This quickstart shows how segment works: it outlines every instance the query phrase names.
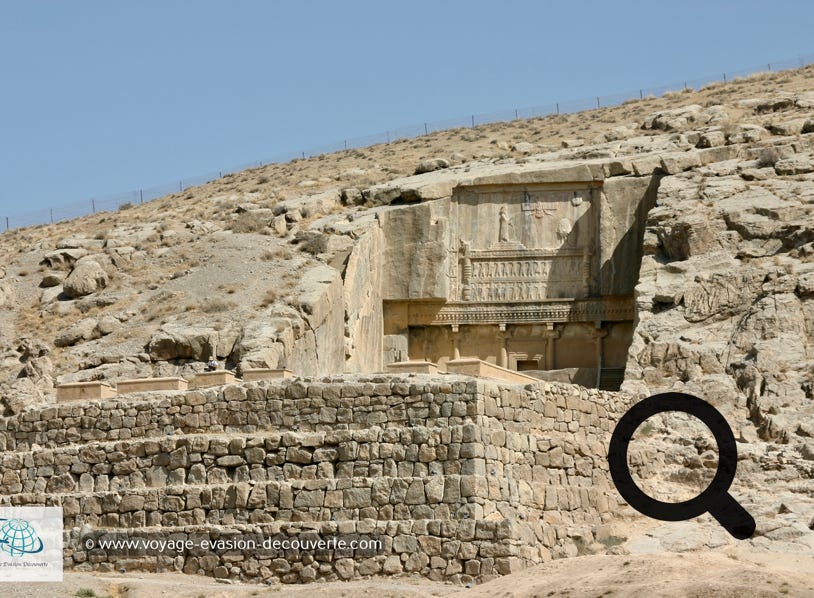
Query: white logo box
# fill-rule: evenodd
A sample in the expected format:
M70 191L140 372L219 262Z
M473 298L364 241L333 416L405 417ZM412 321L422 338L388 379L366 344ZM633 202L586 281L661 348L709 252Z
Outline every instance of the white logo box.
M0 507L0 582L58 582L63 580L63 513L61 507L25 506L27 507Z

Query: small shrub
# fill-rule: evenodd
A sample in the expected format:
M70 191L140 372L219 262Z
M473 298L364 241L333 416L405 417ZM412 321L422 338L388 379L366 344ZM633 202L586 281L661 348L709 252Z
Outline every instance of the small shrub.
M642 436L647 437L652 436L655 430L655 426L650 422L645 422L641 427L640 432L639 432Z
M267 224L264 218L260 217L249 212L244 212L237 217L231 224L231 230L236 233L249 233L256 232L264 228Z
M283 246L278 248L273 254L273 258L281 260L286 260L290 259L293 255L291 248L287 246Z
M303 251L315 255L323 253L327 250L328 235L321 233L316 233L303 237L298 247Z
M228 311L236 307L236 303L219 298L211 298L203 301L200 306L200 309L206 313L214 313Z
M260 304L261 307L266 307L274 303L277 299L277 291L274 289L268 289L265 294Z
M243 287L235 283L225 284L219 286L218 289L223 291L229 294L234 294Z
M757 164L759 168L773 167L780 158L778 151L773 147L764 148L759 154Z
M75 596L82 598L92 598L96 596L95 590L88 588L81 588L76 591Z
M126 202L122 204L117 208L121 211L124 210L128 210L134 207L133 203L131 202Z

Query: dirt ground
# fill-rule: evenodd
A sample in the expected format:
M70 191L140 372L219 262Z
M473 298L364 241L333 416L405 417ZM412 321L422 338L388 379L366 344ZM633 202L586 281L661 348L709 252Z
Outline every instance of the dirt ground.
M304 585L277 585L223 584L212 579L173 573L161 574L99 574L66 572L64 581L58 584L32 583L0 588L0 594L6 598L59 598L73 596L92 596L119 598L151 598L169 596L176 598L245 598L257 596L289 596L297 598L432 598L532 598L558 596L577 598L597 598L603 596L648 597L688 597L745 598L777 596L814 596L814 557L787 553L752 552L735 550L647 555L612 555L586 556L553 561L471 588L431 581L418 577L389 577L347 582L316 583Z

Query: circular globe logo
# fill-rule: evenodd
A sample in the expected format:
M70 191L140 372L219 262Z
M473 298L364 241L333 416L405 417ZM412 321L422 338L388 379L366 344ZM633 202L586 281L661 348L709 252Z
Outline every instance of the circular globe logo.
M10 519L4 520L0 519L0 550L7 553L13 557L19 557L24 555L37 553L43 551L43 543L29 522L23 519Z

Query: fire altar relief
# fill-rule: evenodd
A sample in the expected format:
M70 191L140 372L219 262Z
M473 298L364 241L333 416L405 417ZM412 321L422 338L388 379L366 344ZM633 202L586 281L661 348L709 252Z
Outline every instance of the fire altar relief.
M450 276L454 302L518 302L568 298L585 298L591 294L592 264L594 252L597 210L592 209L594 190L590 188L572 189L492 189L466 192L452 204L452 217L450 257Z

